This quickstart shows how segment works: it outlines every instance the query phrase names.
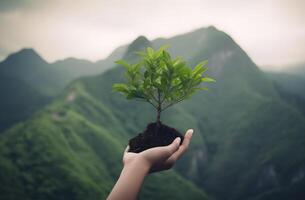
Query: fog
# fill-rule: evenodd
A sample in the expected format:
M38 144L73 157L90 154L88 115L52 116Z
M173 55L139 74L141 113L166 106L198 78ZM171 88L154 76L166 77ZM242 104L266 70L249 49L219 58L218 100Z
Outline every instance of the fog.
M43 56L49 62L68 57L86 58L93 61L104 58L120 45L128 43L140 35L144 35L152 40L158 37L169 37L203 27L213 25L232 36L235 41L244 49L257 64L267 69L274 70L305 61L304 55L305 49L305 11L305 1L299 0L259 0L255 1L243 0L234 0L228 1L222 0L157 0L153 1L143 0L90 0L86 1L58 0L5 0L0 2L0 59L4 59L9 54L22 48L27 47L33 48Z

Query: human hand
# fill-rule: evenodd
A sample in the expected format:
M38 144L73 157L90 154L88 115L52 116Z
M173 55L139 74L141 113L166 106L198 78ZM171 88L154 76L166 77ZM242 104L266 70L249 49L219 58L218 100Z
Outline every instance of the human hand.
M181 138L176 138L171 144L167 146L157 147L151 148L139 153L128 152L129 146L125 150L123 158L123 162L124 166L128 166L133 164L142 166L146 171L150 173L160 171L167 170L171 168L175 163L184 153L188 148L191 138L192 138L193 130L189 129L186 133L182 144L179 146Z
M137 199L140 189L143 183L145 177L149 172L153 172L165 170L170 169L180 157L187 149L189 145L192 135L193 131L194 130L190 129L186 132L183 143L180 146L180 138L176 138L170 145L148 149L140 153L136 153L128 152L128 146L124 153L123 160L124 166L121 173L119 178L107 199L110 200L119 200L123 199L128 200L132 200Z

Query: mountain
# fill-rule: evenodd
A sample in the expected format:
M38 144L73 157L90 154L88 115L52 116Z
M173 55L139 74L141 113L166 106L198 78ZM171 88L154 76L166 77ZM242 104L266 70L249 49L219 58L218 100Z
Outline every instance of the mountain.
M290 67L290 68L287 68L289 69L291 68L292 69L288 72L287 70L287 74L288 73L290 72L291 73L296 75L301 76L304 78L305 78L305 63L301 63L296 65Z
M117 60L121 59L125 54L127 50L129 44L125 44L127 45L122 45L116 48L113 52L104 59L99 60L95 63L100 66L104 66L113 67L113 63Z
M49 102L50 98L42 94L27 84L25 82L15 78L8 77L0 73L0 89L1 93L0 108L0 132L18 122L22 121L26 119L33 113Z
M295 195L305 195L300 189L300 184L304 186L304 177L297 175L305 171L303 165L305 156L299 156L300 152L304 152L304 129L305 122L301 112L283 100L273 83L265 73L261 71L240 47L226 34L212 27L205 29L200 29L191 33L157 41L159 43L172 43L172 52L178 52L179 46L186 48L177 53L190 58L190 63L195 63L205 58L209 59L210 75L217 80L209 93L202 93L197 95L192 99L183 103L182 107L198 120L198 124L201 133L204 137L205 147L193 154L194 156L189 163L196 163L198 172L193 175L193 180L211 195L218 199L242 199L259 198L259 194L272 193L276 194L287 192L287 188L291 188ZM187 39L181 40L188 36L191 45L187 45ZM184 174L187 168L179 171ZM192 51L192 45L197 50Z
M43 59L32 49L22 49L20 51L10 55L2 62L0 64L0 73L9 77L21 80L42 93L48 95L53 94L59 91L63 86L66 82L65 79L65 75L51 68L47 62Z
M267 75L274 83L279 85L285 89L296 95L298 95L304 98L305 98L305 92L304 94L305 88L305 77L299 76L301 75L297 75L286 73L266 72Z
M23 81L43 94L50 96L53 96L58 94L72 81L82 76L93 75L98 74L111 67L113 63L117 58L122 56L125 50L121 48L117 48L110 56L103 60L100 60L95 63L85 60L73 58L69 58L62 60L57 61L53 63L47 63L35 50L31 49L23 49L19 51L8 56L4 61L0 63L0 73L5 75L8 77L16 78Z
M4 61L0 63L1 98L0 103L0 132L11 126L11 125L22 121L26 119L52 99L56 95L60 94L67 85L74 80L82 76L95 75L110 67L115 60L125 52L119 47L108 57L95 63L85 60L73 58L69 58L51 63L47 63L37 52L32 49L23 49L8 56Z
M122 46L123 57L131 62L137 61L134 52L149 46L157 47L164 44L171 44L169 51L175 56L179 55L186 59L191 66L204 59L209 59L209 74L218 82L208 85L211 91L198 93L192 98L165 111L160 119L165 123L183 132L189 128L193 128L195 133L189 150L172 171L151 175L141 193L142 199L216 199L229 200L254 199L258 200L269 199L304 199L305 175L305 119L301 111L283 99L268 76L258 68L255 64L230 36L214 27L208 27L170 38L159 38L150 42L142 35L126 47ZM105 198L120 172L122 152L129 138L142 131L148 123L155 120L155 113L152 107L143 103L128 101L120 95L112 92L111 84L122 82L124 70L121 66L115 66L101 74L84 77L74 81L55 99L29 119L4 132L0 137L0 192L2 199L88 199Z
M296 109L300 111L305 115L305 77L299 76L301 75L297 75L286 73L282 73L268 72L266 73L270 79L273 83L275 88L278 92L282 99L288 103L296 107Z

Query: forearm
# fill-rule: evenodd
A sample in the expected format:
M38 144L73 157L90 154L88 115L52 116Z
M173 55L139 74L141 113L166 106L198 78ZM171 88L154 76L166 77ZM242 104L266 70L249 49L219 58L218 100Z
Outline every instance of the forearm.
M137 199L138 193L139 193L145 177L148 173L149 171L149 167L138 160L127 165L125 165L116 184L107 199L108 200L133 200Z

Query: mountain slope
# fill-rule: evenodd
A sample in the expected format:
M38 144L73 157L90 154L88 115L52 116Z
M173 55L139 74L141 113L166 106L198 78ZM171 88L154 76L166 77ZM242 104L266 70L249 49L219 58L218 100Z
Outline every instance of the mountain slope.
M302 164L305 160L305 156L299 156L300 152L305 152L304 145L305 121L299 110L283 101L273 84L264 73L263 74L247 55L229 36L213 27L205 29L200 29L191 33L167 39L162 39L162 43L170 43L173 47L172 52L178 51L188 57L193 64L203 59L209 59L209 69L211 76L217 80L216 84L212 87L210 92L198 94L192 99L184 103L182 107L197 119L200 133L204 133L206 155L193 160L201 171L194 180L213 196L218 199L245 199L273 189L278 189L285 186L294 187L293 177L305 170ZM270 181L263 178L270 168L275 177ZM299 189L295 191L304 196ZM178 45L185 46L183 50ZM194 44L195 51L191 49ZM183 175L185 170L180 170ZM161 42L157 40L157 45ZM189 56L188 52L192 52Z
M42 93L46 95L54 94L58 92L62 89L63 85L66 84L65 79L65 75L58 72L50 67L48 63L44 60L32 49L22 49L22 50L7 57L4 61L0 63L0 73L9 77L17 79L24 81L24 82Z
M1 132L14 124L27 119L33 113L45 105L51 98L43 91L51 89L47 86L53 78L48 77L49 72L46 69L48 64L37 54L31 49L24 49L18 53L11 55L4 61L0 63L0 89L1 93L0 106L0 132ZM44 75L40 72L45 71Z
M283 73L277 73L267 72L268 77L272 80L275 89L276 89L280 96L282 100L293 106L298 110L305 116L305 78L304 78L300 76L291 74Z
M286 90L293 94L300 96L304 98L305 98L305 92L304 94L305 88L305 77L303 77L299 75L297 75L285 73L266 72L266 73L271 80L276 84Z
M71 82L79 77L84 76L99 74L108 67L112 65L114 59L122 54L120 47L107 58L96 63L88 62L90 61L70 58L52 63L48 63L42 58L32 49L23 49L9 56L2 62L0 64L1 97L0 102L0 132L14 124L26 119L37 110L47 103L53 97L57 95Z
M116 49L107 59L101 60L96 63L90 62L90 61L73 58L69 58L62 60L57 61L53 63L48 63L36 52L32 49L23 49L18 52L12 54L7 57L4 61L0 63L0 73L9 77L16 78L23 81L27 84L44 94L49 96L53 96L58 94L72 81L82 76L93 75L98 74L102 72L108 68L112 66L113 60L122 55L121 49Z
M289 73L300 76L304 78L305 78L305 64L304 62L302 63L295 65L287 67L287 69L289 69L289 72L288 70L286 71L284 72Z
M33 88L28 85L23 81L0 74L0 89L1 93L0 108L0 132L16 123L26 119L33 113L49 102L50 98L42 94Z

